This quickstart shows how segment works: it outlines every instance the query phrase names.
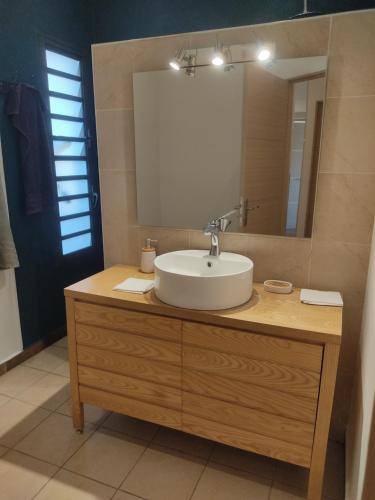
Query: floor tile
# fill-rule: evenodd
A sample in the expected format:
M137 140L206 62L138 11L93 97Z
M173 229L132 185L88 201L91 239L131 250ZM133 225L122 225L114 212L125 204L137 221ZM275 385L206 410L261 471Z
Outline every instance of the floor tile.
M306 500L306 496L305 492L294 487L295 486L275 482L272 487L270 496L269 500Z
M17 444L16 449L40 459L56 465L60 466L74 454L77 450L88 438L93 431L93 427L89 424L86 425L84 433L80 434L73 427L71 418L56 413L52 414L21 441Z
M22 439L48 416L50 412L44 409L38 408L32 405L13 399L1 407L0 416L0 444L10 447L12 447Z
M200 480L192 497L193 500L268 500L271 487L271 480L267 478L256 476L234 469L217 464L210 463L206 468Z
M49 346L51 347L46 348L37 354L26 360L22 365L41 370L49 372L53 372L67 361L67 350L59 348L54 346Z
M152 442L156 445L169 447L180 451L189 454L203 458L208 459L214 446L214 442L176 430L161 427Z
M67 378L70 378L70 368L69 361L64 361L62 365L61 365L52 372L55 373L55 374L63 376Z
M16 397L26 389L31 386L46 375L43 372L21 365L14 368L0 377L0 394L12 397Z
M135 438L142 439L149 442L155 435L159 427L155 424L141 420L117 413L113 413L106 419L102 426L104 428L110 429L115 431L124 433Z
M200 476L204 468L205 461L197 457L181 453L176 450L161 448L152 445L152 447L148 448L122 485L121 489L149 500L185 500L189 499Z
M0 459L0 498L10 500L27 500L33 498L38 492L47 482L53 474L57 471L57 467L27 456L12 450Z
M4 404L10 400L10 398L6 396L4 396L0 394L0 407Z
M5 447L0 445L0 457L4 455L9 449L10 448Z
M89 479L61 469L57 474L40 492L34 499L41 500L107 500L111 499L115 491L114 489L110 487Z
M141 498L142 497L132 495L132 494L124 492L119 490L113 498L113 500L140 500Z
M85 403L84 408L84 412L85 422L91 423L95 425L101 424L106 417L110 415L110 412L94 406ZM70 399L64 403L59 407L56 411L67 416L71 416L71 401Z
M235 468L255 475L269 478L273 478L277 464L277 461L267 457L228 446L216 444L213 452L210 461Z
M309 474L309 470L305 468L284 462L280 461L277 464L274 478L276 483L281 483L289 485L303 491L307 490Z
M146 449L146 443L123 434L104 429L100 429L92 435L89 439L65 465L64 468L72 471L100 481L111 486L118 488L121 484L129 472Z
M67 337L68 336L64 336L53 344L54 346L67 349L68 348Z
M38 380L30 387L17 396L20 400L48 409L53 410L57 409L61 404L68 400L70 392L69 382L66 378L59 375L46 373L42 378Z

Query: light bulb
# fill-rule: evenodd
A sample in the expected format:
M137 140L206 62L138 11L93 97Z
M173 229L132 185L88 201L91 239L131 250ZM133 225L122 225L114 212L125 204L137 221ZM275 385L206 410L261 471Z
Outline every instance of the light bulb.
M257 59L260 61L267 61L271 56L271 52L269 49L265 48L261 48L258 52L257 55Z
M179 71L181 68L180 63L175 59L174 59L169 62L170 67L174 70L177 71Z
M220 66L224 64L224 58L222 53L220 52L216 52L218 53L215 53L211 61L213 65L218 66Z
M184 50L183 49L179 49L173 58L173 59L170 60L169 65L173 70L178 71L180 70L184 60L185 54Z

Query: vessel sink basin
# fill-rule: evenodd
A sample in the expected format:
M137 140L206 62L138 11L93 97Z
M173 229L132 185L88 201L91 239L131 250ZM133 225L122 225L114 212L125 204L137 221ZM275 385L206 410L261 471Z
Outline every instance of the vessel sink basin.
M167 253L159 256L154 261L155 273L155 294L161 301L177 307L204 310L215 310L231 308L245 303L251 298L253 283L253 263L249 258L237 254L224 252L216 257L210 256L207 250L185 250Z

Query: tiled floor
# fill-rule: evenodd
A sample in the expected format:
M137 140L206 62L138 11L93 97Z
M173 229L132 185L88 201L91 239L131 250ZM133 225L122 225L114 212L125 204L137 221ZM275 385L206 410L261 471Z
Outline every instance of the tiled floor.
M102 500L106 499L127 500L300 500L305 498L307 471L301 468L221 445L195 437L92 407L86 407L85 416L87 423L83 435L73 431L70 415L68 367L66 343L63 339L6 374L0 377L0 500ZM330 442L324 491L325 500L340 500L344 498L344 469L343 446Z

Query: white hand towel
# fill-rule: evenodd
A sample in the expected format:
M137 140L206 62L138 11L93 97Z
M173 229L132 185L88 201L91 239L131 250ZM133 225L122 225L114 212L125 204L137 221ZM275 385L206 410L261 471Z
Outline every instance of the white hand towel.
M321 305L343 307L343 300L341 295L339 292L329 291L323 291L306 289L302 289L300 294L300 298L301 302L308 304L317 305Z
M133 293L142 294L147 292L151 290L154 286L154 280L141 279L133 278L128 278L114 287L113 290L122 291Z

